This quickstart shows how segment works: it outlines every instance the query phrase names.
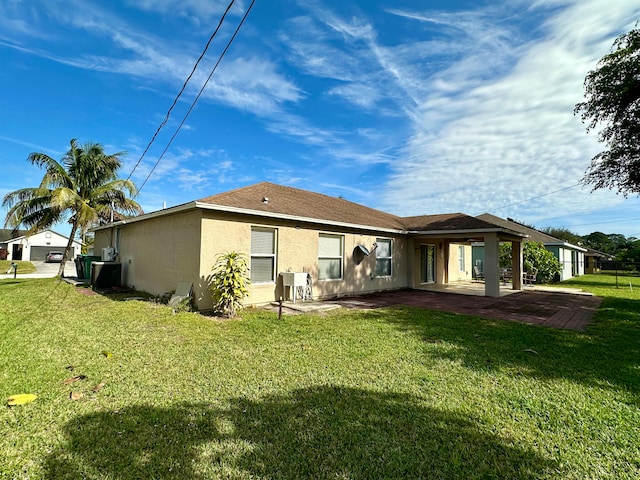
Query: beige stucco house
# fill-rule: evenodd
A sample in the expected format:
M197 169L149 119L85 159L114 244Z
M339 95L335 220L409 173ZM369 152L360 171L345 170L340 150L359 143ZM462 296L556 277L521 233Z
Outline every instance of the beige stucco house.
M472 279L471 242L482 241L486 244L485 295L499 296L498 243L507 241L514 244L513 289L521 289L523 234L461 213L410 217L400 217L342 199L308 191L264 182L93 229L95 233L95 251L112 246L122 267L123 284L158 295L174 290L179 282L193 282L197 308L208 309L212 303L209 289L211 269L218 254L233 251L242 252L250 261L251 288L246 304L260 304L291 297L290 288L284 288L282 272L307 272L311 279L313 298L320 299L406 288L422 289L432 285Z

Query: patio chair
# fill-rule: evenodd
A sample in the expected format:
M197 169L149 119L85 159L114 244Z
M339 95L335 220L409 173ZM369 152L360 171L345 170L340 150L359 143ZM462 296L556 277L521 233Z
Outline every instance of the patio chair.
M480 269L476 264L473 268L473 279L477 281L484 281L484 273L480 271Z
M533 269L532 271L528 272L523 272L523 285L527 287L527 285L532 287L533 285L536 281L537 273L537 269Z
M503 284L506 284L512 281L512 270L509 268L505 268L501 269L500 277Z

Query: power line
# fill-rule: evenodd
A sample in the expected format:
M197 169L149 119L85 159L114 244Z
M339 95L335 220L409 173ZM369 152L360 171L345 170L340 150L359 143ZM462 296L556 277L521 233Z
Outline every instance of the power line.
M145 185L171 145L193 109L216 70L218 66L227 52L249 14L256 0L252 0L248 8L218 59L188 110L164 149L153 167L136 193L133 197L135 199Z
M158 127L153 136L127 178L129 180L147 153L160 131L167 123L171 113L195 72L199 64L205 55L212 41L220 29L228 13L235 2L235 0L231 0L219 21L218 25L208 40L202 52L195 63L190 73L183 84L183 85L167 112L163 120Z
M605 221L595 222L580 224L571 225L571 227L583 226L596 225L614 223L620 223L636 221L640 221L640 218L633 218L631 219L621 219L610 221Z
M493 210L499 210L524 203L534 200L563 191L573 188L580 185L580 183L569 186L554 191L539 195L517 202L492 209Z

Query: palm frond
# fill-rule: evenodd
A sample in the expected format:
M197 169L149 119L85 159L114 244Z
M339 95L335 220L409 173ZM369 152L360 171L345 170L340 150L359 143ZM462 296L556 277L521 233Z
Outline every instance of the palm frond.
M63 165L62 165L46 154L39 152L33 152L28 157L28 161L37 166L45 169L45 174L40 184L40 188L55 188L59 186L71 186L72 182Z
M7 193L4 198L2 203L3 207L13 207L15 204L30 200L30 199L44 196L48 191L47 189L33 188L26 188Z
M27 188L8 193L4 197L2 205L9 208L4 224L17 228L20 224L34 230L50 227L70 215L69 221L72 225L72 233L79 228L84 232L88 226L113 218L122 218L126 215L143 213L139 205L126 194L132 195L137 191L132 181L117 179L117 170L121 167L120 159L124 152L107 155L102 144L89 142L81 146L76 139L71 139L69 149L59 162L44 153L35 152L28 155L28 161L46 170L38 188Z

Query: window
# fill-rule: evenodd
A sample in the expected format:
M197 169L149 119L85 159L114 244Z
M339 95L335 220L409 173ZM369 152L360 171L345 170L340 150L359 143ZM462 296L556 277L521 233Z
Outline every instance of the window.
M251 279L252 283L269 283L275 281L276 258L276 230L267 228L252 227L251 232Z
M465 247L461 245L458 247L459 253L459 271L462 272L466 271L465 266L466 262L465 261Z
M392 244L390 239L377 239L376 241L377 247L375 251L376 253L376 277L385 276L391 276L392 270Z
M319 234L318 253L318 280L335 280L342 279L343 249L343 236L339 235Z

